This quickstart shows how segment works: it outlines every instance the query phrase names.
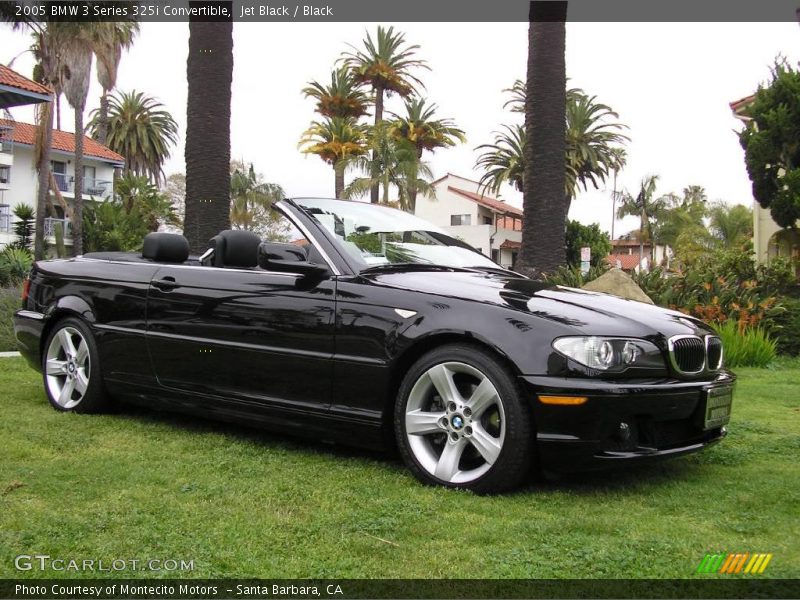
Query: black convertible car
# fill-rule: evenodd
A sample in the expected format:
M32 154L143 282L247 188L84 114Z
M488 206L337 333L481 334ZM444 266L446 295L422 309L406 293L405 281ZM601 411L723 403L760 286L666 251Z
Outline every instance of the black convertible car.
M536 466L553 472L633 463L696 451L723 438L729 417L735 377L723 368L722 342L705 324L680 313L601 294L540 284L500 267L469 246L424 221L403 212L365 203L320 199L294 199L276 205L283 219L264 234L275 241L263 241L255 232L232 230L219 233L202 256L191 258L185 237L157 232L146 237L142 253L91 253L78 258L37 262L24 289L24 308L15 314L15 333L23 356L42 373L47 396L56 410L98 412L121 400L336 441L373 447L395 443L409 468L424 482L491 493L515 486Z

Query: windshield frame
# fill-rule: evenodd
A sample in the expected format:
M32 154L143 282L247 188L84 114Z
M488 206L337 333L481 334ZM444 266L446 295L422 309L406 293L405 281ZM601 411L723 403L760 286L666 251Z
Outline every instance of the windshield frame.
M382 265L370 264L354 255L346 249L336 235L310 214L301 203L305 201L319 201L357 204L369 207L370 203L322 197L299 197L284 200L273 205L298 225L297 221L301 221L307 226L300 230L309 237L311 242L319 246L324 250L326 246L335 248L335 258L330 251L322 254L333 268L335 263L341 267L344 262L348 270L355 274L376 270L375 267L392 268L392 264L412 270L416 264L422 268L434 266L454 270L467 270L494 269L509 273L513 272L496 263L484 254L468 244L451 236L439 227L431 223L432 229L426 231L444 239L449 243L441 245L461 248L475 254L478 260L475 266L464 266L442 265L434 263L386 263ZM425 220L393 208L381 205L382 210L397 211L425 222Z

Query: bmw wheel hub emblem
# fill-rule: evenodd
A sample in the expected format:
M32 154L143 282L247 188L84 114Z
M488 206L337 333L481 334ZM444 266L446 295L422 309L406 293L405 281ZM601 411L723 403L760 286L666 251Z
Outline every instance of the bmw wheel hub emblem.
M456 415L457 416L453 416L451 422L454 429L461 429L463 426L463 420L460 416Z

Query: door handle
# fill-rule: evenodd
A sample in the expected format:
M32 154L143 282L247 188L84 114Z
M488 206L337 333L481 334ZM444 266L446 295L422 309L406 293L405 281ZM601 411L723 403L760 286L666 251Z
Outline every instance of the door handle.
M151 285L164 292L168 292L179 286L174 277L170 276L166 276L160 279L155 279L151 280Z

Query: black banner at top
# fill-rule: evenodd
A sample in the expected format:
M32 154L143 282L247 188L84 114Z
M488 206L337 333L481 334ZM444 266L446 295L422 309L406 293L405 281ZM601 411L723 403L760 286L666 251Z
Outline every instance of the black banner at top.
M49 21L116 21L132 19L145 22L179 22L194 19L212 21L265 22L525 22L532 18L540 21L563 17L563 4L567 4L567 22L797 22L800 0L738 0L734 2L721 2L717 0L554 0L534 0L535 7L527 0L407 0L393 2L378 0L219 0L190 1L184 0L114 0L103 2L76 0L0 0L1 8L5 19Z

